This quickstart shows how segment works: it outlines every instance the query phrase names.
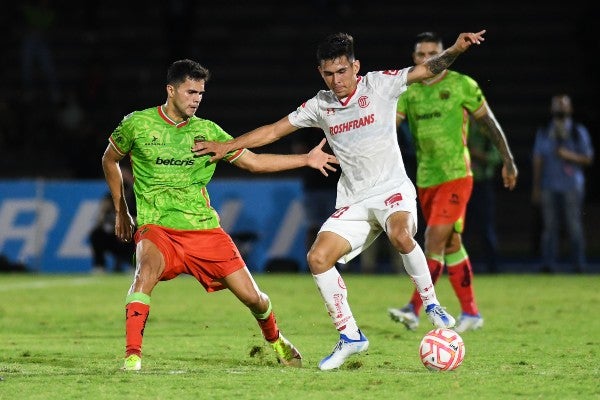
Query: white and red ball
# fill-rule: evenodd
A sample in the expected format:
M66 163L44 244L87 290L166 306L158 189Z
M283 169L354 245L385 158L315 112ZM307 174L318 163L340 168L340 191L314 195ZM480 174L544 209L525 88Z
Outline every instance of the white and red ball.
M423 338L419 347L419 352L420 358L424 366L430 370L435 371L446 371L453 370L459 367L464 359L465 351L464 343L460 335L451 329L439 328L429 331Z

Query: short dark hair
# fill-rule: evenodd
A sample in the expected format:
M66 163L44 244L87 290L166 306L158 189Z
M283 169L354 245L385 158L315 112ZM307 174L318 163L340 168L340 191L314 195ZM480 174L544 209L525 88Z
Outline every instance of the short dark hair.
M441 44L443 47L443 42L441 37L436 33L431 31L425 31L427 32L422 32L417 35L415 39L415 45L417 44L426 42L437 43Z
M188 78L195 81L203 80L206 82L209 80L210 74L209 70L193 60L187 59L183 59L174 62L168 69L167 74L167 84L176 86L184 82Z
M317 59L319 63L326 60L332 60L344 56L350 61L354 61L355 58L354 53L354 40L352 36L346 33L339 32L328 36L320 43L317 49Z

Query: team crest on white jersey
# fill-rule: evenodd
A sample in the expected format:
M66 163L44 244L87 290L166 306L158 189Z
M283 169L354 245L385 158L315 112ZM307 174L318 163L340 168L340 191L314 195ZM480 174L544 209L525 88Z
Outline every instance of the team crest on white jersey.
M370 103L368 96L360 96L358 100L358 104L360 108L366 108Z

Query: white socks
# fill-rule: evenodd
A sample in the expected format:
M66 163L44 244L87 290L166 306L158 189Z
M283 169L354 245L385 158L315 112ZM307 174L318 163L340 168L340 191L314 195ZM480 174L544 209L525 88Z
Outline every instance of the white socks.
M336 268L334 267L325 272L317 275L313 275L316 284L325 303L326 308L337 330L347 336L348 338L356 340L360 338L358 331L358 327L350 309L347 299L347 290L343 279Z
M407 254L400 253L406 271L413 281L425 307L426 307L430 304L438 304L437 298L425 256L420 246L417 244L411 252Z

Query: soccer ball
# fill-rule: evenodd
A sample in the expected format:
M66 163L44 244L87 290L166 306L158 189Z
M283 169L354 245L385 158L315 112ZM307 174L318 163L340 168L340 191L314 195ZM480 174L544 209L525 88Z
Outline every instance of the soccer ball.
M459 367L464 359L465 351L464 343L459 334L452 330L443 328L438 328L430 331L423 337L419 347L419 355L424 366L431 371L446 371L453 370Z

